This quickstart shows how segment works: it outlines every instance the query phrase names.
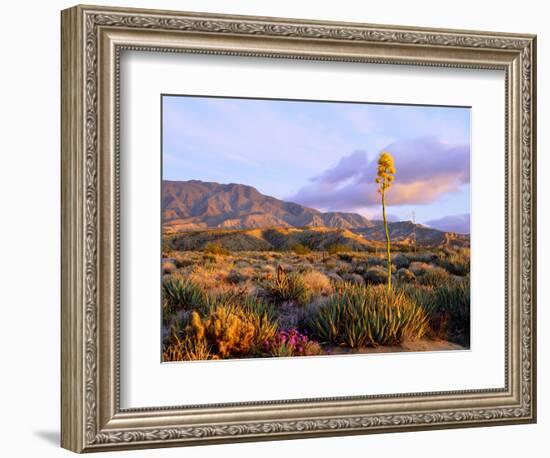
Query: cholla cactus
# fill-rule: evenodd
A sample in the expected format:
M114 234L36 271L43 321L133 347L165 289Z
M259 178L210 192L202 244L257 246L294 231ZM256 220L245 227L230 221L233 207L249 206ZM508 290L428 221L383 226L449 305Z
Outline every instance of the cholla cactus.
M229 306L220 305L201 323L203 324L207 340L214 343L218 350L218 355L222 358L232 357L244 355L248 353L252 346L255 333L255 327L247 318L242 310L235 309Z
M394 175L396 172L394 165L394 160L391 154L387 152L382 152L379 157L378 161L377 174L375 181L379 186L378 191L381 195L383 219L386 238L387 260L387 288L388 294L391 290L391 257L390 238L387 223L386 212L385 195L386 191L390 188L394 180Z

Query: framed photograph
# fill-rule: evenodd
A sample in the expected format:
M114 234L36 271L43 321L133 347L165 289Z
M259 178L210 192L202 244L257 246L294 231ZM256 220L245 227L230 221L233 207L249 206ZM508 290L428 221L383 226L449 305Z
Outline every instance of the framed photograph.
M62 447L80 452L536 422L536 122L536 36L529 35L83 6L62 11Z

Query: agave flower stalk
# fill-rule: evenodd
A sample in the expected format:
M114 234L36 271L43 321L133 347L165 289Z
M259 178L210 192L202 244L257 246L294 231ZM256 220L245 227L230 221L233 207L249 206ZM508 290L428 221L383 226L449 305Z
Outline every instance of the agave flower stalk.
M391 244L387 222L386 211L386 192L391 186L394 180L394 175L396 172L394 165L394 160L391 154L387 152L382 152L379 157L378 161L377 174L375 181L379 186L378 191L381 195L382 210L384 227L386 239L387 263L387 288L388 294L391 290Z

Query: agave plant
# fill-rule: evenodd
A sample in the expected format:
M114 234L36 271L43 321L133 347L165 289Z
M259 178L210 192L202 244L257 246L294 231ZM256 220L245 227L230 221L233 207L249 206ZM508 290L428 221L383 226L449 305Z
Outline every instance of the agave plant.
M163 302L167 313L172 313L180 309L189 310L201 308L207 304L208 298L205 292L195 283L183 277L175 276L171 276L163 281Z
M308 287L300 274L294 273L289 274L280 266L278 266L277 275L274 279L267 283L266 282L265 288L269 296L277 301L282 302L290 301L300 305L305 305L309 300L311 295Z
M470 346L470 285L469 278L467 277L463 280L444 283L434 290L432 306L433 313L440 316L444 315L447 320L446 338L466 346Z
M436 336L450 340L465 346L469 346L470 322L470 289L469 276L459 280L448 279L437 286L405 285L401 286L400 290L424 309L429 317L431 329Z
M392 291L388 293L385 288L377 287L369 287L347 284L342 292L331 297L327 303L320 306L317 313L310 320L308 324L309 329L322 341L336 345L342 345L352 348L358 348L366 346L391 345L398 345L406 338L414 339L423 337L428 329L429 319L424 309L400 291Z

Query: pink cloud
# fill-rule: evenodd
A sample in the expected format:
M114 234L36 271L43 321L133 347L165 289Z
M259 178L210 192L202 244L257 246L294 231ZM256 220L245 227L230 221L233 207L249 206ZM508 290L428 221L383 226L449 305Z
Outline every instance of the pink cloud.
M470 150L468 145L451 145L434 138L424 138L393 143L383 149L394 155L396 172L394 185L388 195L388 205L426 204L435 201L444 194L458 191L462 185L469 183L470 177ZM311 183L302 188L289 199L303 205L332 210L354 210L378 204L380 200L374 180L376 175L376 159L368 161L365 151L356 151L341 159L338 164L311 180Z

